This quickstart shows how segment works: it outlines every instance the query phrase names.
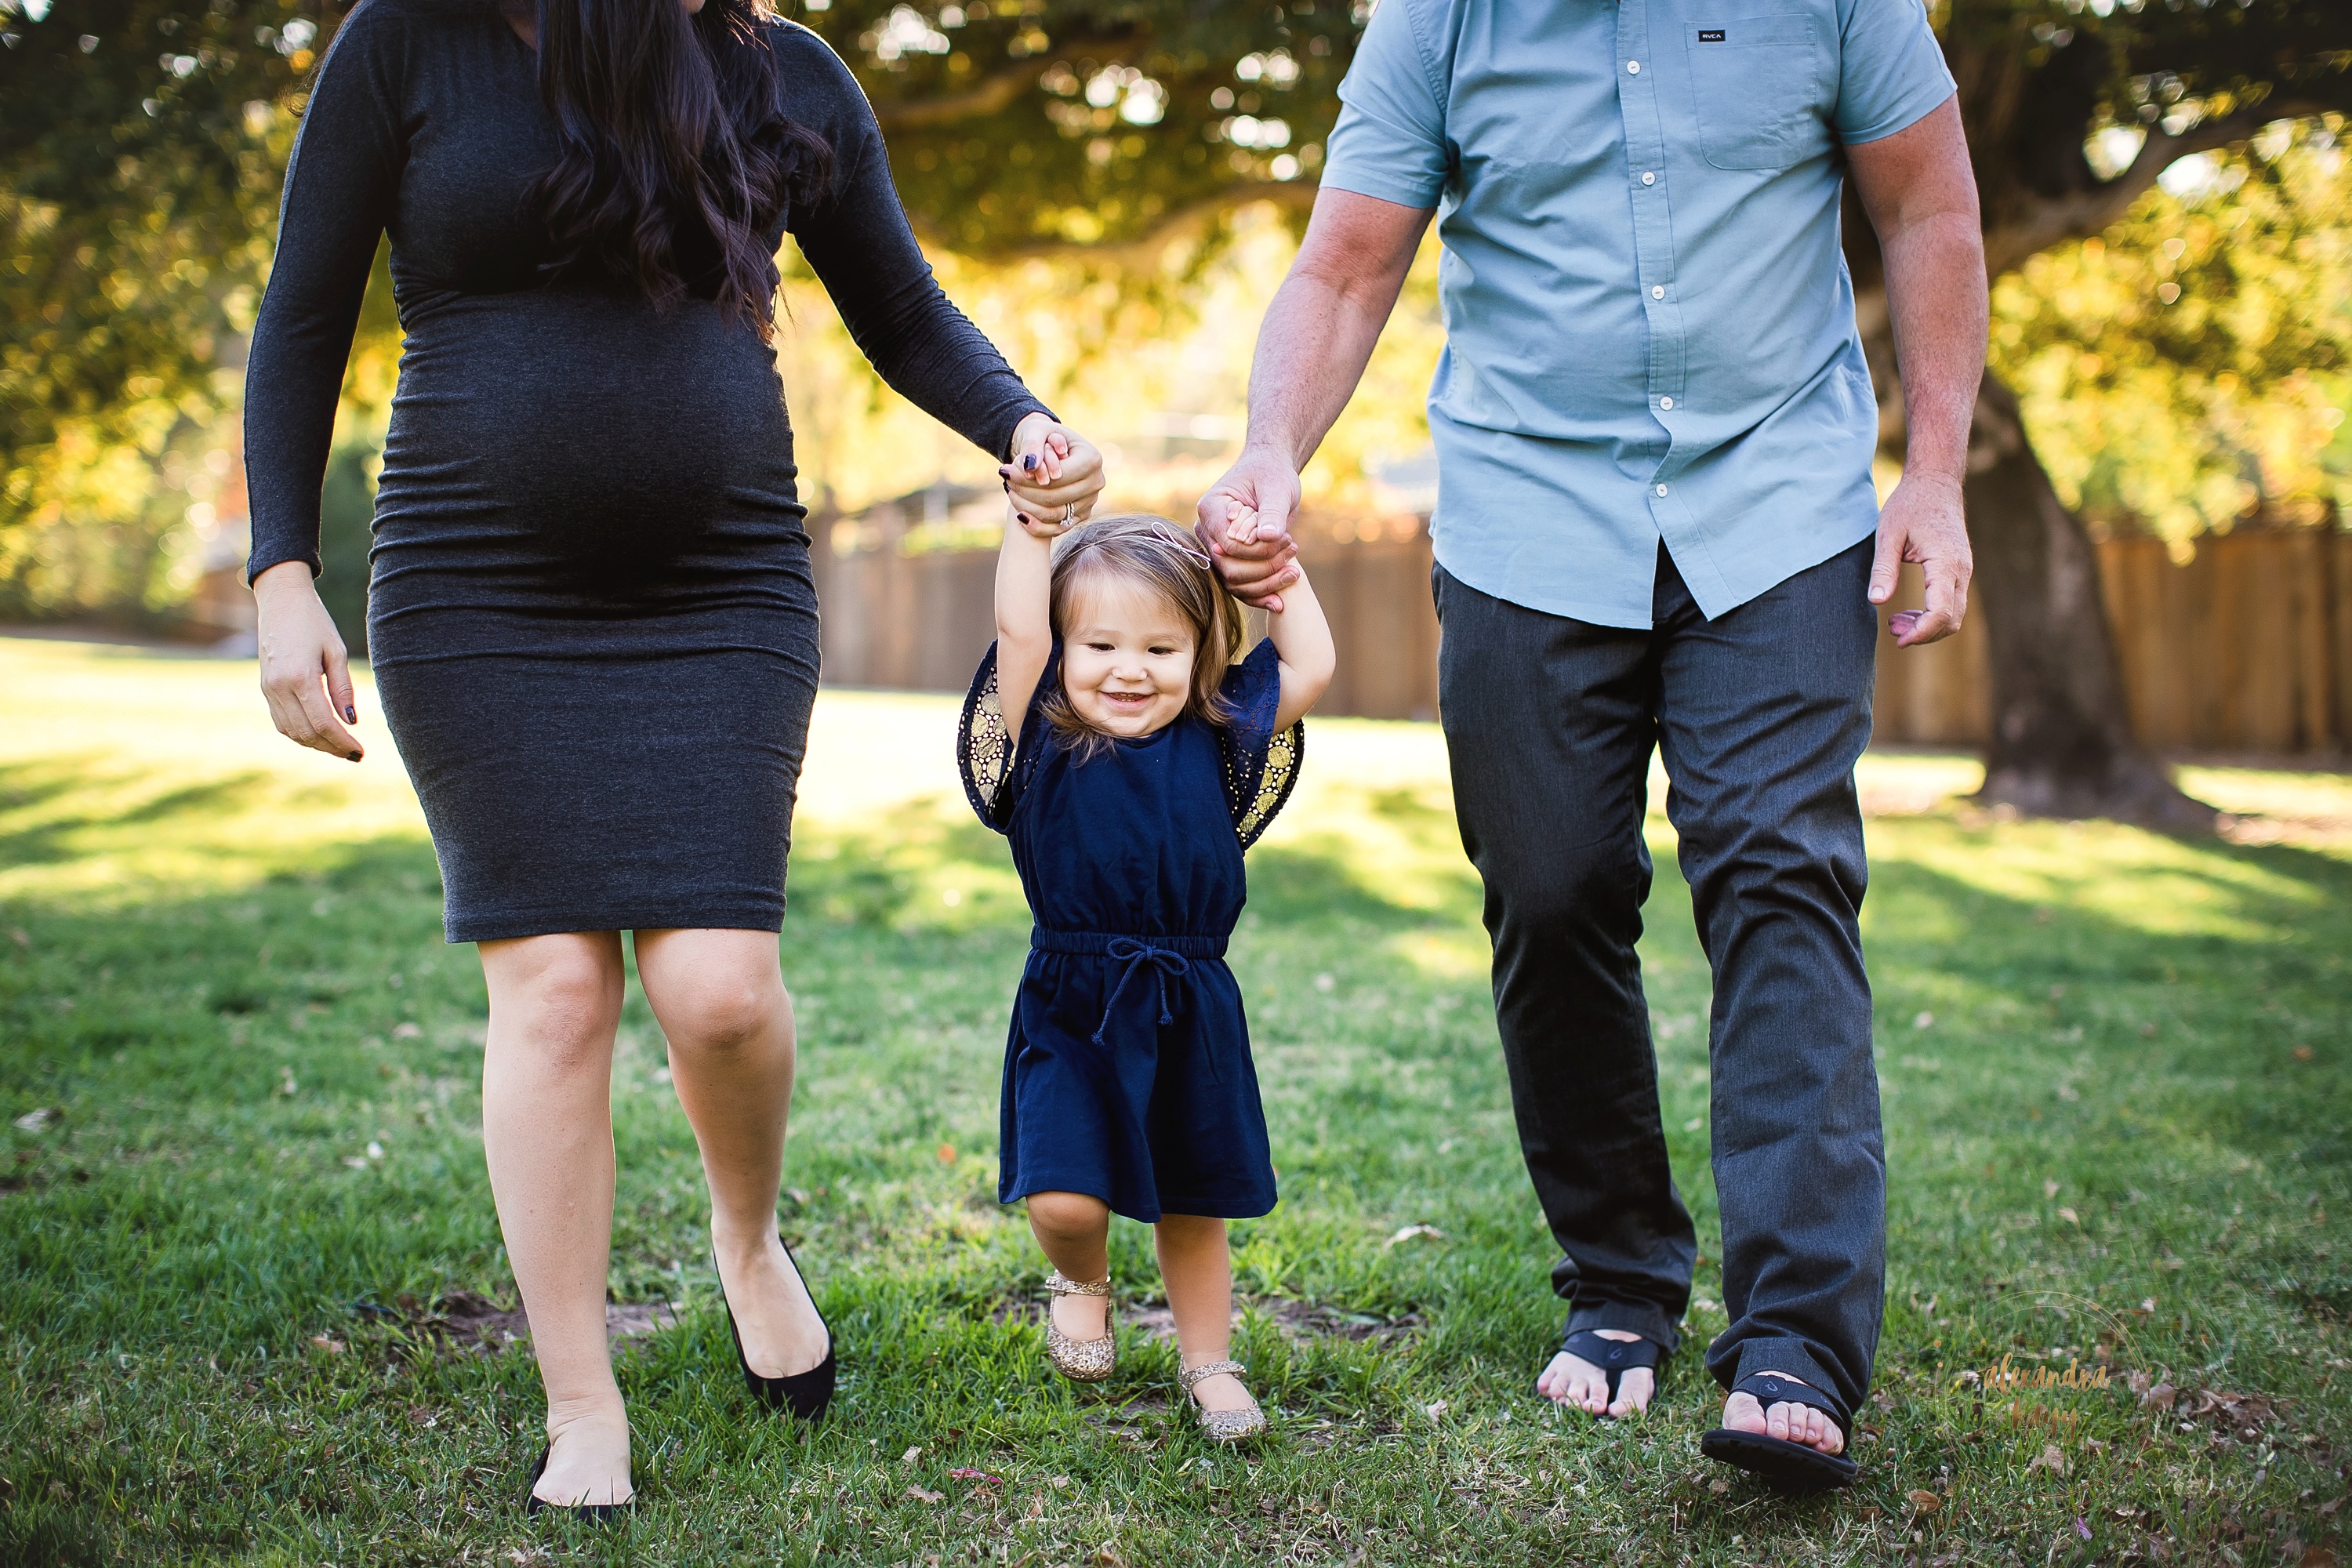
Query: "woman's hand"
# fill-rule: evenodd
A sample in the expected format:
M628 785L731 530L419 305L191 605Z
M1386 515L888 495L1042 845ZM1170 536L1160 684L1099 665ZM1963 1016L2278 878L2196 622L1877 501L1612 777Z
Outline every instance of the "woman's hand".
M1010 461L999 468L1016 515L1032 522L1059 527L1072 526L1090 515L1106 482L1102 457L1092 444L1043 413L1032 413L1016 426Z
M355 697L345 646L319 597L307 563L284 562L265 571L252 584L257 603L260 683L278 731L299 744L359 763L364 748L344 725L356 722Z

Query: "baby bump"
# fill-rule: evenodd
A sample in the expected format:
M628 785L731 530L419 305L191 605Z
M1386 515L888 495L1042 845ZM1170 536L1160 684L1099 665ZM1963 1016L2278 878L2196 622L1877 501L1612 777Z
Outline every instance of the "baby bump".
M433 567L472 574L487 584L519 574L550 584L593 582L613 592L652 591L801 542L790 433L772 352L745 329L723 322L708 302L689 301L665 317L633 298L574 290L470 297L436 309L409 332L378 495L376 579L380 590L406 568Z

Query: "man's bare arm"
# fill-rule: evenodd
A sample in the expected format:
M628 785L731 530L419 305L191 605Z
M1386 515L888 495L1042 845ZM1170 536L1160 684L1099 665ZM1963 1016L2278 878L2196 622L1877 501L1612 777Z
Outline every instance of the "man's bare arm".
M1300 495L1298 473L1347 405L1389 318L1433 212L1337 189L1319 192L1298 256L1262 323L1253 364L1248 430L1242 457L1198 504L1199 532L1231 591L1246 603L1279 609L1279 591L1296 578L1289 523ZM1237 544L1227 536L1228 517L1244 510L1257 513L1256 541Z
M1891 598L1900 561L1919 562L1927 577L1925 610L1898 612L1889 622L1900 647L1936 641L1957 631L1964 619L1972 563L1961 500L1970 426L1984 364L1989 310L1979 211L1961 119L1955 98L1894 136L1847 148L1853 185L1879 238L1905 401L1907 449L1903 480L1883 510L1869 597L1876 605Z

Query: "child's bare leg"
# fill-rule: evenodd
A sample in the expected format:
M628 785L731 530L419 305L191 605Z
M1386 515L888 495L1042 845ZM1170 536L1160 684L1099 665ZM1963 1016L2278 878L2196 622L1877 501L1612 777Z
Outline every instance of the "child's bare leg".
M1157 1252L1177 1332L1181 1361L1186 1368L1229 1358L1232 1302L1230 1256L1223 1219L1166 1214L1155 1228ZM1248 1408L1254 1402L1244 1385L1229 1373L1200 1381L1193 1392L1202 1406L1212 1411Z
M1055 1192L1034 1194L1026 1201L1032 1231L1055 1268L1073 1282L1088 1283L1108 1279L1108 1235L1109 1209L1102 1200L1081 1194ZM1108 1297L1062 1296L1055 1298L1050 1308L1055 1327L1073 1341L1098 1340L1109 1331Z

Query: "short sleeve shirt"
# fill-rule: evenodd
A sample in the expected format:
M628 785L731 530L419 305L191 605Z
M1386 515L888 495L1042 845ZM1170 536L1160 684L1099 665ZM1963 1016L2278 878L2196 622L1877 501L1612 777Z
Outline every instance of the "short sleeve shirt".
M1439 563L1470 586L1523 605L1608 626L1647 627L1661 541L1704 614L1714 617L1870 534L1877 518L1870 472L1878 419L1839 238L1845 146L1894 135L1946 101L1955 88L1919 0L1380 0L1346 79L1321 184L1439 214L1441 295L1447 339L1428 400L1441 479L1433 528Z

